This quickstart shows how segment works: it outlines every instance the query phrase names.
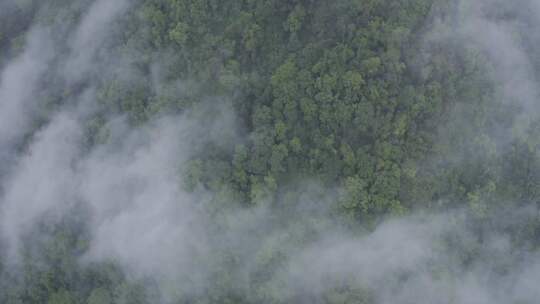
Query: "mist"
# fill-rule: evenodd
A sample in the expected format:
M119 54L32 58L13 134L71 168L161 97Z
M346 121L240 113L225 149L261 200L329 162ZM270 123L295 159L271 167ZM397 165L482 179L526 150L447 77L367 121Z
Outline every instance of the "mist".
M271 174L259 173L256 164L245 178L239 168L258 148L246 149L258 136L266 136L252 125L265 120L264 104L252 111L242 104L242 89L263 76L239 77L228 75L242 69L235 65L257 65L253 55L241 63L225 64L230 46L216 39L216 59L198 70L177 63L196 43L182 37L182 22L166 35L181 48L176 51L156 39L140 42L131 36L151 37L162 21L149 10L160 5L160 1L42 1L5 1L0 2L0 19L11 10L29 9L27 30L0 42L0 289L0 298L23 304L47 298L49 303L98 303L101 296L114 299L104 303L140 303L129 296L141 292L148 303L199 303L197 299L210 298L206 303L460 303L535 303L540 296L536 283L540 281L540 212L536 202L524 195L492 197L515 188L503 186L512 178L500 167L482 171L480 181L470 181L459 196L432 195L429 203L384 212L356 215L343 213L342 201L350 196L347 182L328 182L306 170L289 176L274 168L281 157L278 149L271 150ZM414 160L419 168L433 166L436 177L442 162L452 171L495 160L505 164L505 157L517 150L519 141L535 138L538 109L537 73L540 63L533 50L540 45L540 1L524 0L512 5L496 0L434 2L416 38L418 53L407 61L415 79L443 78L440 47L445 47L463 65L464 75L478 73L491 85L477 110L467 97L448 106L434 132L434 152ZM52 287L35 279L40 271L67 278L65 282L92 282L95 286L67 283ZM527 142L532 161L526 169L528 176L535 176L538 142ZM53 296L27 292L12 297L25 284L45 287ZM250 187L247 198L240 195L237 184L222 182L228 173ZM212 93L202 80L207 73L220 82ZM321 150L302 151L304 158L317 157ZM499 124L494 123L502 112L513 116ZM375 176L391 166L379 161ZM173 70L185 68L180 77L171 77ZM478 59L478 64L466 62L468 55ZM477 121L468 120L473 113L481 112ZM264 98L250 92L247 99ZM244 119L245 113L254 113L251 120ZM70 288L81 290L68 297ZM536 179L529 186L535 194ZM352 205L372 210L358 202ZM294 158L286 164L294 169ZM493 183L501 186L489 192ZM194 20L198 11L191 7Z

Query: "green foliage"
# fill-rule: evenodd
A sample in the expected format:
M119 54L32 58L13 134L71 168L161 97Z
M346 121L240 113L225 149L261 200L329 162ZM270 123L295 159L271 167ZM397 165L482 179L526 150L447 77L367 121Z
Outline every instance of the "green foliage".
M201 102L231 100L237 125L244 136L241 143L233 140L226 149L210 143L203 151L181 165L182 187L188 191L207 190L212 194L216 209L223 210L230 201L246 207L265 205L287 214L299 202L300 192L292 188L303 180L316 180L325 189L338 189L339 195L328 203L337 218L358 227L368 227L388 215L399 215L415 209L465 207L480 220L487 220L494 208L508 202L536 202L540 200L540 123L515 123L522 118L500 93L501 89L491 76L492 67L487 56L474 47L463 48L455 41L427 41L422 37L432 21L429 17L443 1L427 0L337 0L333 1L235 0L138 0L118 23L110 41L111 53L130 60L127 75L100 75L96 89L100 109L85 121L85 146L88 150L109 140L107 121L110 116L124 115L134 128L160 115L181 113ZM65 304L156 303L144 284L127 278L116 266L104 263L87 267L78 265L78 259L88 246L87 232L76 225L44 229L51 238L25 247L23 279L10 280L9 293L0 293L0 302ZM180 299L185 303L290 303L296 300L279 274L286 266L287 247L308 242L311 227L325 221L314 217L294 227L285 227L280 235L268 239L256 249L251 274L235 273L241 262L237 252L218 252L228 263L216 272L215 287L197 299ZM0 15L0 66L21 52L30 25L36 17L39 5L37 1L24 1L12 15ZM324 303L375 303L370 291L344 283L320 296ZM54 96L47 96L53 105L69 102L71 92L83 89L69 87ZM254 294L244 294L234 288L235 278L248 276ZM530 238L538 231L537 223L531 222L521 233ZM67 6L66 1L49 1L54 8ZM52 20L62 10L52 10L51 16L40 16L44 20ZM0 267L0 280L7 276ZM159 87L152 85L158 77Z
M112 299L110 294L109 291L104 288L95 288L90 294L90 295L87 300L87 304L112 304Z
M75 304L76 302L74 298L68 291L62 290L61 291L54 293L52 293L47 302L49 304Z

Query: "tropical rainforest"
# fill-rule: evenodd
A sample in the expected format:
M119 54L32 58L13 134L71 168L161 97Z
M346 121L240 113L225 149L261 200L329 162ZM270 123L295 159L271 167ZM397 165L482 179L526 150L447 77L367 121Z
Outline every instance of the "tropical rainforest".
M57 304L355 303L532 304L540 299L540 55L540 1L536 0L57 0L0 0L0 303Z

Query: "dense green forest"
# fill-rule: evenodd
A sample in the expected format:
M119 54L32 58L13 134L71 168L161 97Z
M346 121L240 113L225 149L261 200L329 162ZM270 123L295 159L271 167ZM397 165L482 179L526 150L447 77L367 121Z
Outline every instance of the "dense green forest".
M538 103L540 67L540 2L536 0L226 0L0 0L0 303L94 304L125 303L449 303L536 303L540 295L536 286L540 279L540 110Z

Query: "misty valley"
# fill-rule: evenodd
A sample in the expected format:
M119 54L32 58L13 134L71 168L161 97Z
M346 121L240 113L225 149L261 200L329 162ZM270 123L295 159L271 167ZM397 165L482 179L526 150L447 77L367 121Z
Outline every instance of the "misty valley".
M0 0L0 304L303 304L540 304L540 24L540 0Z

